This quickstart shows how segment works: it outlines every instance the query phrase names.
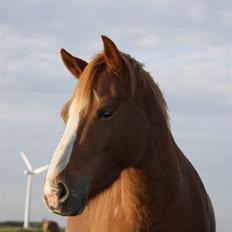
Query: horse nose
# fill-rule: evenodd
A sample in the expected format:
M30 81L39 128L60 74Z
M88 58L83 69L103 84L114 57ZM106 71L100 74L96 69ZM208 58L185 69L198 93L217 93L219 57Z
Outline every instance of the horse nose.
M45 191L45 193L44 198L48 206L52 209L56 209L60 207L62 203L64 203L68 198L70 193L68 188L67 186L64 182L60 182L57 184L53 184L48 187L48 191Z
M57 186L58 190L58 194L59 202L65 202L69 195L69 190L67 186L64 182L59 182Z

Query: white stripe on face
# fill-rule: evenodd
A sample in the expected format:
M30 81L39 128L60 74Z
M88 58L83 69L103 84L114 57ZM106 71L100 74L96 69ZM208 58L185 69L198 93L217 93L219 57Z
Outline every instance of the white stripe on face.
M79 119L77 107L76 107L72 104L70 108L69 115L65 131L55 151L48 170L45 183L44 190L45 194L47 194L51 193L51 184L55 179L65 168L69 162L73 148L74 143L76 139L76 135L78 127Z

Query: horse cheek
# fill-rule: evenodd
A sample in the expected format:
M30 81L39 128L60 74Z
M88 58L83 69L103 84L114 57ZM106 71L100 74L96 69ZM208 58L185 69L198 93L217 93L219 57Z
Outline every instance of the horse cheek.
M124 168L136 165L143 157L146 148L147 134L148 129L147 124L143 119L141 119L140 115L130 117L126 111L125 114L123 113L119 116L115 124L113 129L113 133L111 141L112 145L111 144L112 151L115 155Z
M128 162L130 166L135 166L140 161L143 159L145 151L146 151L147 137L147 130L148 132L147 126L145 122L138 119L138 120L133 123L131 123L128 135L127 136L125 146L125 150L127 157Z

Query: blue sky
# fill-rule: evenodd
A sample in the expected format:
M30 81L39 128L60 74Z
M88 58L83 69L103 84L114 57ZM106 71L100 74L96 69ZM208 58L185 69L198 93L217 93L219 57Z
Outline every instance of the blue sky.
M64 130L64 126L59 115L59 111L75 85L75 81L65 69L59 55L59 50L63 47L80 58L89 61L94 54L102 50L100 35L104 34L112 38L121 50L130 54L143 63L163 91L168 104L172 131L178 144L197 169L213 201L217 220L218 232L229 232L232 207L231 195L232 191L231 167L232 163L231 156L231 77L230 62L231 48L230 7L229 0L183 0L111 1L103 0L83 1L35 0L7 1L1 0L1 105L0 124L1 128L0 155L1 166L0 191L0 220L23 220L25 184L26 179L23 173L24 165L19 156L19 150L23 149L30 159L34 167L48 163ZM32 220L40 220L44 218L53 219L63 224L65 220L48 212L41 201L43 175L35 177L33 184L31 216Z

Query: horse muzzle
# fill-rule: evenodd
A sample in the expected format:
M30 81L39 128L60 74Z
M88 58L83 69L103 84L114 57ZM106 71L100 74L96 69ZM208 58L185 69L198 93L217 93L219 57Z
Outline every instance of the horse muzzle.
M69 187L63 182L59 182L58 184L50 183L46 183L46 181L45 180L44 191L44 195L43 199L49 210L56 214L63 216L74 216L78 215L82 213L86 205L88 198L88 185L85 183L79 183L78 187L72 189Z

